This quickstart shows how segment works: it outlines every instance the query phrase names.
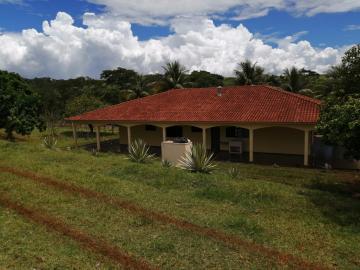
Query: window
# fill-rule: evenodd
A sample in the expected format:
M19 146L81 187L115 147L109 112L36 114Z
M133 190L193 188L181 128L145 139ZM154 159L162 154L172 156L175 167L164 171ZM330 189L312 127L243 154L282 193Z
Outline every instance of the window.
M156 131L157 127L152 125L145 125L145 130L148 131Z
M194 133L202 132L202 129L197 127L191 126L191 131Z
M183 130L181 126L172 126L174 127L170 127L166 128L166 133L167 137L182 137L183 135Z
M231 138L249 138L249 131L247 129L236 127L227 127L226 130L226 137Z

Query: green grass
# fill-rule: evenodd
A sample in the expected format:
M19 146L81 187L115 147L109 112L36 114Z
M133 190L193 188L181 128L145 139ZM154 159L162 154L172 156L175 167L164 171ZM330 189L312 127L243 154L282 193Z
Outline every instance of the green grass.
M131 163L124 155L100 153L97 157L83 150L70 149L72 138L69 130L59 129L58 150L49 150L41 146L41 135L36 133L29 138L23 138L14 143L0 140L0 163L6 165L33 171L89 188L108 195L126 199L146 208L165 213L204 226L214 228L250 241L270 247L325 266L343 269L359 269L360 263L360 200L357 196L360 192L360 173L263 166L244 164L218 163L216 172L208 175L192 173L174 168L164 168L159 160L146 164ZM8 174L0 173L0 191L13 199L29 206L43 209L48 213L64 220L69 224L120 247L136 257L141 257L163 269L256 269L285 268L261 255L252 253L245 249L235 250L207 238L144 219L95 201L64 193L42 185ZM97 267L101 269L118 268L115 263L81 248L76 242L33 223L9 210L0 207L0 268L33 269L93 269ZM240 169L240 176L233 180L227 171L232 167ZM79 143L93 143L95 138L89 138L84 134ZM117 137L107 132L107 138Z

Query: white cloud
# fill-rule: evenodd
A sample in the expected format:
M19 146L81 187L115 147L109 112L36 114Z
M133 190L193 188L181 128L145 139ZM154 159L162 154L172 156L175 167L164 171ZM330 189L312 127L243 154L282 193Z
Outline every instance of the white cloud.
M353 31L360 30L360 25L347 25L344 29L344 31Z
M171 19L178 16L217 15L227 12L234 14L233 19L237 20L241 20L263 16L267 15L269 11L273 9L280 10L284 10L299 16L312 16L321 13L334 13L360 10L360 1L358 0L299 0L205 0L179 0L175 1L163 0L134 0L130 1L126 0L86 0L93 3L104 5L107 11L128 21L146 24L166 24Z
M24 1L21 0L0 0L0 4L20 4Z
M322 72L326 71L330 66L338 63L343 53L343 49L329 48L320 49L313 47L307 40L296 41L303 32L278 40L278 47L274 48L253 35L248 29L241 24L236 28L226 25L215 26L212 20L202 17L185 17L173 19L170 24L175 34L162 38L139 41L132 31L130 23L109 15L95 15L91 13L85 13L83 22L86 27L80 27L74 26L72 17L66 13L60 11L53 21L43 23L43 31L39 32L34 29L23 30L22 33L6 33L0 36L0 43L3 47L0 51L0 69L5 69L17 72L28 77L41 76L50 76L56 78L66 78L80 76L87 76L98 77L102 70L115 68L119 66L134 69L142 73L155 72L162 72L162 67L167 60L179 60L191 70L197 70L202 69L226 75L231 75L238 62L247 59L255 61L269 72L281 73L283 69L294 65Z

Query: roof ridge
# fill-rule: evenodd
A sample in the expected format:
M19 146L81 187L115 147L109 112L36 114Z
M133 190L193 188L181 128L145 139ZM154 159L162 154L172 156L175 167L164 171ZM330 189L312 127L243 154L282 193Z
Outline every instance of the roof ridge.
M321 101L317 99L306 96L300 94L287 91L279 87L268 85L262 85L265 87L269 89L273 90L289 95L302 99L302 100L317 104L318 105L322 104L321 103Z

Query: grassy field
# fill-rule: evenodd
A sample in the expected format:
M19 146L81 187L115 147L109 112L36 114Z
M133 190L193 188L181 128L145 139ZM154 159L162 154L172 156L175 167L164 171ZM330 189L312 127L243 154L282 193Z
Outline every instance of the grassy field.
M294 258L317 265L321 268L348 269L360 269L360 177L358 172L325 171L311 169L289 168L230 163L217 163L217 170L211 175L191 173L174 168L163 168L159 160L141 165L130 162L125 155L102 153L96 156L86 151L70 149L72 143L70 131L61 129L57 150L50 150L42 147L40 133L11 142L0 139L0 167L9 167L43 176L48 176L58 182L95 191L94 197L66 190L6 171L0 172L0 197L6 198L27 208L64 222L68 226L120 250L138 261L144 261L154 268L167 269L255 269L284 268L293 269L302 266ZM79 242L77 238L38 222L22 212L0 203L0 269L126 269L124 265ZM202 233L202 229L187 230L176 224L177 220L183 220L199 226L214 229L209 233ZM176 222L159 221L156 215L141 215L148 210L173 218ZM213 231L238 241L233 245L219 238L210 236ZM232 167L238 167L241 175L234 180L226 172ZM117 203L116 199L141 208L140 214L127 205ZM94 142L94 138L81 138L78 142L82 144ZM107 139L116 135L107 134Z

